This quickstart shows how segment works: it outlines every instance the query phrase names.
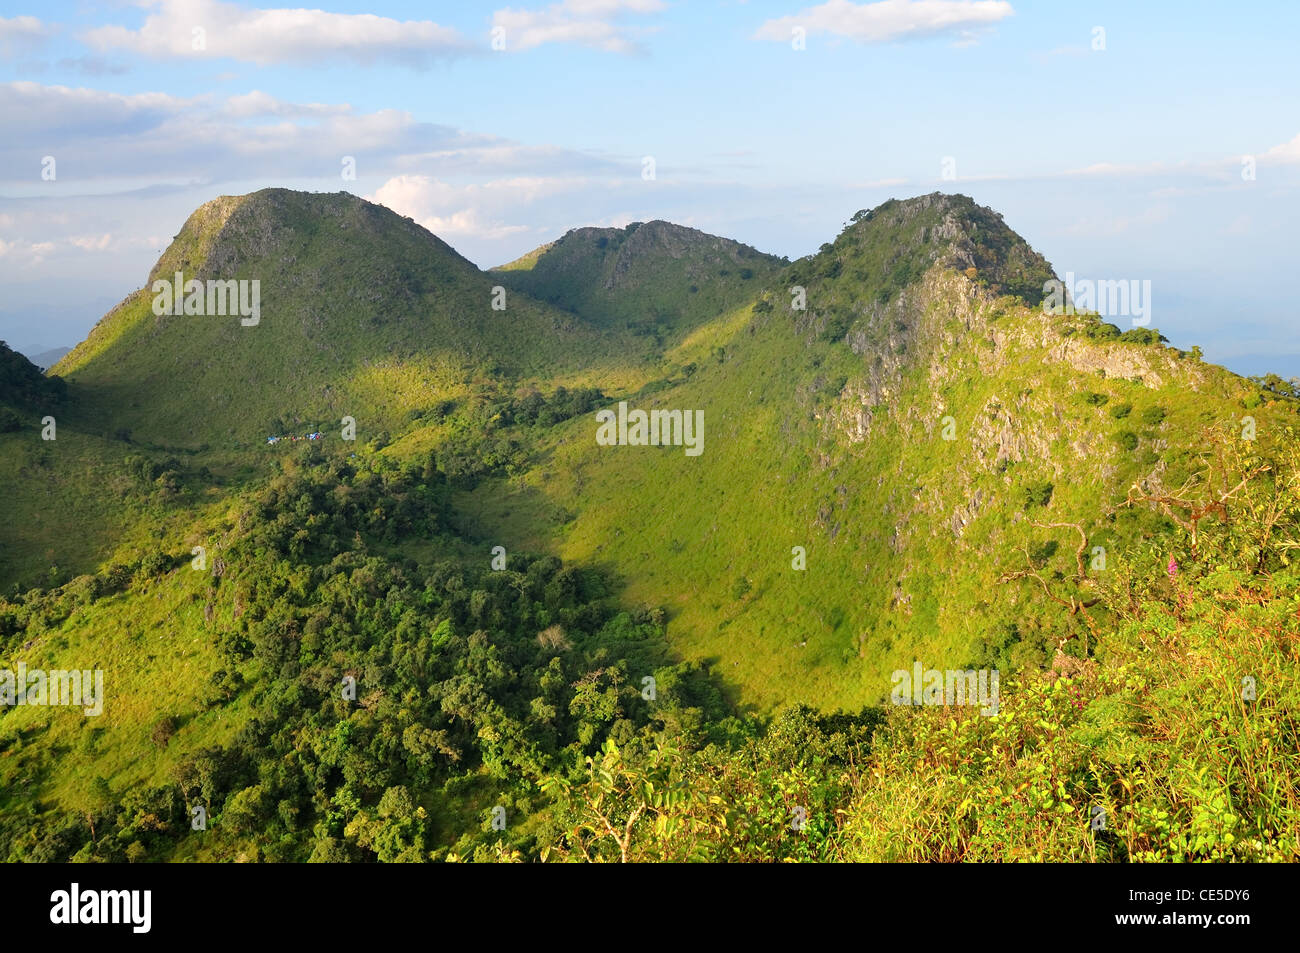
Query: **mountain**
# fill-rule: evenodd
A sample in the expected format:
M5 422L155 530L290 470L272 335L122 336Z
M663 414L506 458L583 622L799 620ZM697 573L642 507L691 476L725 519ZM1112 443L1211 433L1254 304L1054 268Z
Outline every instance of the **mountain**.
M338 428L343 415L355 417L363 440L406 423L408 415L461 396L474 377L562 379L589 364L610 345L582 321L516 294L494 309L493 281L440 240L404 217L348 194L308 194L270 188L247 196L218 198L195 211L152 270L144 288L127 297L55 368L90 405L112 409L110 425L174 447L243 447L287 432ZM259 304L258 316L174 314L154 290L155 281L173 282L178 272L184 282L244 282L246 305ZM204 308L221 306L209 293L195 299Z
M540 467L517 480L481 487L472 505L478 532L491 538L526 531L529 546L552 548L566 560L611 565L626 582L629 601L668 607L668 642L686 659L715 660L734 700L766 710L800 701L850 709L883 701L890 693L890 673L922 659L942 667L1049 665L1059 644L1091 639L1085 615L1064 613L1053 597L1086 599L1095 581L1071 582L1080 530L1092 547L1118 553L1157 532L1162 519L1121 505L1135 483L1154 493L1179 487L1199 466L1205 428L1239 428L1245 415L1294 417L1295 402L1261 395L1258 386L1160 344L1157 332L1126 335L1092 315L1058 316L1040 307L1051 267L995 214L964 197L935 194L860 212L834 242L763 281L753 302L696 329L707 345L668 354L694 370L627 397L631 408L703 410L706 448L698 458L667 448L598 446L591 418L563 424ZM1052 577L1052 597L1033 582L1003 577L1026 569ZM806 551L807 571L792 569L794 546Z
M33 364L43 371L50 368L72 350L72 348L64 347L51 348L35 354L28 355Z
M0 342L0 404L12 409L17 407L30 408L52 406L62 401L66 390L64 382L56 378L46 378L41 372L41 368L21 354L9 348L4 342Z
M699 321L743 304L754 296L755 290L778 271L784 262L749 246L665 221L654 221L617 228L579 228L492 272L507 286L584 317L603 328L627 327L640 334L667 340L695 326Z
M1300 544L1300 402L1291 390L1239 377L1165 345L1158 332L1048 308L1052 266L994 212L961 195L925 195L864 210L820 251L791 263L669 223L574 231L507 268L484 273L412 221L354 197L271 190L211 201L191 215L148 279L47 375L0 347L0 457L0 701L13 669L103 671L108 688L103 713L0 704L0 857L26 861L826 860L1294 860L1298 813L1284 797L1295 771L1295 551ZM215 316L154 307L154 287L179 271L188 279L258 283L258 309ZM1001 676L997 716L959 701L897 698L898 677L916 666ZM636 410L668 415L658 446L636 439ZM1094 806L1110 819L1104 838L1088 828ZM357 440L341 440L341 416L357 418Z

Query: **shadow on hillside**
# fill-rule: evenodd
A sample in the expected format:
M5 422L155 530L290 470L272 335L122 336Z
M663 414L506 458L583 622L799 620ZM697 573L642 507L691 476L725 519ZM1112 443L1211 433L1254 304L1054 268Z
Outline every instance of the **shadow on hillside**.
M472 490L458 492L454 500L453 525L458 533L480 545L485 553L494 545L504 545L508 553L517 550L563 558L556 547L557 533L538 533L536 527L558 528L571 521L573 515L550 500L541 490L500 479L482 481ZM566 566L577 568L587 575L614 613L625 612L635 621L652 621L660 626L660 665L674 666L691 661L675 649L666 632L680 612L670 606L638 603L629 598L626 568L608 559L596 558L577 562L565 560ZM728 710L738 716L759 714L759 709L751 703L742 703L743 689L740 683L727 677L719 657L707 656L695 660ZM522 540L520 527L530 527L527 538Z

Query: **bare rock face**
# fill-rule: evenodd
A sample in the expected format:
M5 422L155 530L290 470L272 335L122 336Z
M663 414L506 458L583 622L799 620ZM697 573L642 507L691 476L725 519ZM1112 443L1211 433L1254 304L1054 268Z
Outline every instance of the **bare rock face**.
M197 271L206 264L212 248L230 216L245 200L246 196L221 196L202 205L193 212L173 241L160 258L150 273L145 287L149 286L158 278L170 279L175 272L182 271L187 277L200 277Z
M1066 339L1057 348L1055 355L1058 360L1081 372L1103 374L1107 377L1139 381L1149 388L1161 388L1166 382L1166 369L1161 355L1149 354L1139 349L1098 346L1085 341Z
M986 501L984 491L976 490L972 497L963 505L958 507L953 513L949 524L954 536L961 537L969 523L973 521L980 513Z
M950 245L921 277L884 300L836 302L790 318L805 340L824 334L829 309L852 318L843 340L859 362L820 419L823 453L829 461L841 454L866 457L883 453L908 455L907 445L938 446L939 439L950 440L953 464L942 482L916 489L895 514L891 551L902 552L922 526L962 541L972 524L988 511L1019 507L1024 481L1062 482L1076 477L1110 484L1129 453L1112 437L1116 423L1104 408L1079 399L1102 387L1099 380L1119 380L1151 389L1209 387L1207 369L1167 348L1135 342L1088 338L1077 323L1046 312L1040 304L1004 294L988 279L979 244L968 241L969 222L951 207L928 237ZM901 222L943 202L924 196L887 213ZM1150 440L1143 450L1157 455L1147 480L1158 483L1165 466L1162 441ZM881 463L911 480L916 464L891 467L888 458ZM979 386L983 381L998 381L995 392Z

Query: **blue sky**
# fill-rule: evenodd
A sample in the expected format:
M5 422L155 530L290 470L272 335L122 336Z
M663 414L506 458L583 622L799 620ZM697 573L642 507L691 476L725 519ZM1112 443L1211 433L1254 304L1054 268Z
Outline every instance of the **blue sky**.
M152 262L192 209L212 197L274 185L325 191L346 189L413 216L481 266L501 263L576 226L666 218L797 258L831 239L857 209L933 190L964 192L997 210L1064 275L1152 281L1153 322L1178 346L1202 345L1208 357L1246 373L1300 374L1295 308L1276 286L1291 270L1300 204L1300 72L1293 66L1300 5L939 0L864 2L601 0L498 3L324 3L309 9L200 0L107 4L5 0L0 31L0 337L25 350L77 343L106 310L144 281ZM356 158L356 180L340 176L344 155ZM43 157L55 158L55 180L41 178ZM654 180L641 176L645 156L655 158Z

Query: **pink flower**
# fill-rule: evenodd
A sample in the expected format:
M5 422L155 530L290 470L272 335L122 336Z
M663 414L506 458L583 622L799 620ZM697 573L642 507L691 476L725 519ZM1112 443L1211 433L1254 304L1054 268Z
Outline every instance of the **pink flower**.
M1167 569L1169 575L1171 579L1176 578L1179 568L1175 558L1171 555Z

